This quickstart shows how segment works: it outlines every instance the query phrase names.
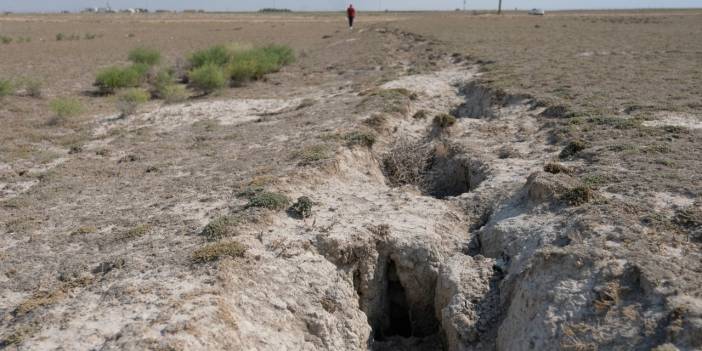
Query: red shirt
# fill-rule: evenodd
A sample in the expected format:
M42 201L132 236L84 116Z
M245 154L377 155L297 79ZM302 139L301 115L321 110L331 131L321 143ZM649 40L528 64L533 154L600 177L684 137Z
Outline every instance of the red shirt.
M351 7L350 6L347 10L347 16L350 17L355 17L356 13L356 12L355 8Z

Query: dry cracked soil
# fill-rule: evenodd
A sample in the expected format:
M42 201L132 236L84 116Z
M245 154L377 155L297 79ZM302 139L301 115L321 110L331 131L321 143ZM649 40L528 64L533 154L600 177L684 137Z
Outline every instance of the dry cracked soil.
M151 15L146 17L4 15L0 24L6 34L31 33L36 39L29 43L10 43L0 54L2 75L18 77L35 71L46 77L45 96L75 94L87 105L84 114L58 126L48 122L47 99L22 95L2 97L0 182L0 350L698 350L702 348L702 119L700 79L702 13L692 11L563 13L540 19L514 13L503 16L452 14L372 14L351 33L332 15ZM121 117L112 110L110 98L88 94L95 69L119 60L135 43L159 47L171 63L193 49L223 42L283 42L296 49L297 62L258 82L174 104L148 103L132 116ZM54 31L105 31L98 41L52 42ZM540 30L543 40L526 40ZM640 67L656 67L640 77Z

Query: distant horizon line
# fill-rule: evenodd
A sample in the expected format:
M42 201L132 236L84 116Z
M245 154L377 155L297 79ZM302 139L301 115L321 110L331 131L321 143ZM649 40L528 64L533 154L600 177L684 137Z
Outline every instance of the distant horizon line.
M255 10L209 10L193 8L179 9L155 8L146 8L151 13L156 13L156 11L177 12L221 13L259 13L264 9L287 10L293 13L331 13L344 11L343 9L337 10L293 10L286 8L280 8L262 7L261 9ZM667 10L702 10L702 7L623 7L619 8L575 8L571 9L563 8L557 9L537 8L553 12L584 11L644 11ZM391 9L381 10L360 10L369 13L402 12L462 12L485 11L495 12L498 10L494 8L458 9L439 9L435 10L419 9L415 9L395 10ZM83 12L87 9L101 9L105 7L87 7L77 10L58 10L36 11L8 11L0 9L0 13L5 14L61 14L67 11L74 14ZM528 11L534 8L514 8L504 9L503 7L502 12ZM124 8L109 8L116 12L132 9L141 9L138 7L128 7ZM285 11L279 11L280 15ZM274 10L269 13L276 13ZM105 14L103 13L94 13L97 14Z

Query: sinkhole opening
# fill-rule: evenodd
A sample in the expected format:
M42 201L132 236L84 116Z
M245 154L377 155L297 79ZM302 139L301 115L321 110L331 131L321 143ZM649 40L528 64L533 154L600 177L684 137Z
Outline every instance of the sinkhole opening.
M381 324L374 328L374 336L375 340L382 341L389 337L398 336L407 338L413 335L411 318L409 304L408 304L406 292L400 281L394 262L390 261L387 266L386 277L386 285L383 310L384 318L381 319Z
M471 191L487 178L490 171L483 161L471 157L458 147L445 142L431 143L433 142L413 141L400 137L383 159L383 171L391 186L416 185L426 194L434 197L441 198L456 196Z
M474 81L459 87L459 94L464 97L464 102L451 111L451 114L459 118L480 118L493 117L495 114L493 106L497 99L495 92L488 88Z

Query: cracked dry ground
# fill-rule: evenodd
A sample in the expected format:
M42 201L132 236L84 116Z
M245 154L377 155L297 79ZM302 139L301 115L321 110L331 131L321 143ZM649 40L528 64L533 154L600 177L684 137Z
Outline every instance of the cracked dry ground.
M555 136L560 125L530 96L509 96L480 85L480 68L459 56L442 53L441 44L417 35L378 27L354 35L339 34L335 45L308 51L299 63L272 77L277 84L262 82L241 89L243 98L157 107L125 119L96 115L91 141L80 152L68 154L34 181L4 195L0 305L3 346L9 349L246 350L488 350L693 349L702 347L702 258L700 254L699 183L677 188L656 188L656 183L590 187L584 174L611 167L605 150L574 150ZM284 208L268 209L250 206L253 197L278 193L294 200L304 195L312 200L312 215L302 219ZM232 248L214 262L197 262L201 248ZM699 145L701 130L677 130L684 142ZM220 223L218 236L204 235L210 222ZM448 112L458 117L454 123L434 119ZM300 68L311 63L321 68L310 74ZM333 55L341 44L350 55ZM653 136L665 127L648 126ZM371 57L353 60L358 52Z

